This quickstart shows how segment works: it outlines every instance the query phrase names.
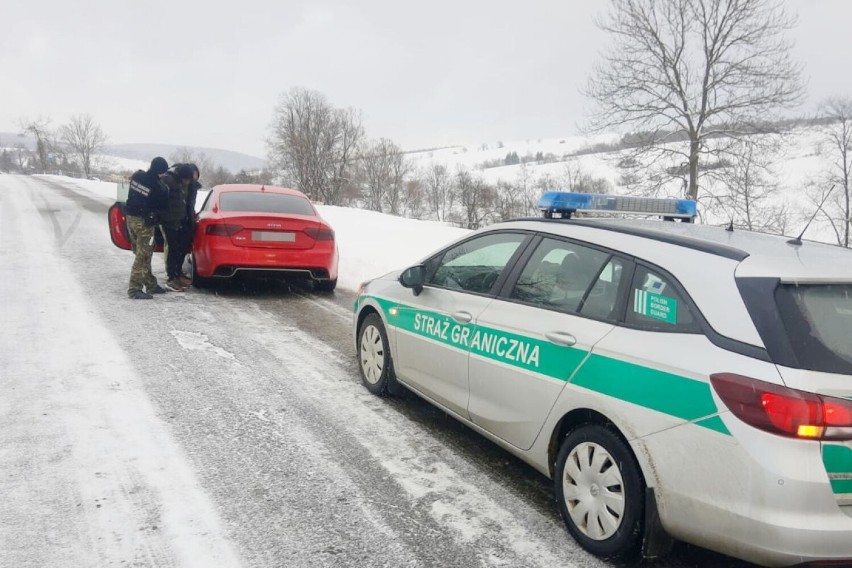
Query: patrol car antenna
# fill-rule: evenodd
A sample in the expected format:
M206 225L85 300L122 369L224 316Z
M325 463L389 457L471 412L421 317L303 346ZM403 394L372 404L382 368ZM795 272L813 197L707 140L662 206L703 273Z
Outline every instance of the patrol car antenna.
M834 183L823 198L819 205L816 209L814 213L807 223L802 231L795 239L791 239L787 241L787 243L796 246L800 246L803 244L801 239L809 227L811 223L822 208L823 205L836 186Z

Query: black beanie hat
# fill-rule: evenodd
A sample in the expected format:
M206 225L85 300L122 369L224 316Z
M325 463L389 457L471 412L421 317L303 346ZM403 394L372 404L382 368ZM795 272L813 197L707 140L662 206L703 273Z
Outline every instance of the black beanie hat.
M164 158L160 157L155 157L151 162L150 171L156 175L160 175L164 173L168 170L168 163Z
M185 180L192 180L194 172L191 166L187 164L180 164L174 167L174 171L175 175L180 179Z

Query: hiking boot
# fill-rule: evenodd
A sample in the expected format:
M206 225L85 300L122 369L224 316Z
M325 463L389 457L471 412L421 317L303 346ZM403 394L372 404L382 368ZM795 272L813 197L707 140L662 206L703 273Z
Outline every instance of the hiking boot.
M137 290L130 294L128 298L137 300L146 299L153 299L153 296L141 290Z
M151 287L147 290L149 294L165 294L167 290L158 284L152 287Z
M167 281L165 285L166 288L177 292L185 292L185 287L181 283L179 278L172 278Z
M192 279L184 275L179 276L179 280L181 284L184 288L189 288L192 284Z

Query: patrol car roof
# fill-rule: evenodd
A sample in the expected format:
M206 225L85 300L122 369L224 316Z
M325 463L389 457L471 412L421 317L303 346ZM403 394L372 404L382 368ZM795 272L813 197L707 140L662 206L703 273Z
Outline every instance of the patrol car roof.
M789 244L792 238L738 229L729 231L722 227L699 224L632 219L595 218L566 220L535 218L535 222L546 223L571 224L621 233L668 243L742 262L737 270L737 276L748 277L777 277L797 282L811 281L815 282L844 280L852 282L852 250L837 246L805 240L799 245Z

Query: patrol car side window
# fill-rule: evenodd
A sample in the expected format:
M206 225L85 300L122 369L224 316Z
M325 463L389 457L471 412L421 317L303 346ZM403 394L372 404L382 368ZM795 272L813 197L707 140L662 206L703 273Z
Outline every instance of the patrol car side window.
M701 328L688 303L669 278L639 264L636 269L630 290L625 321L627 325L655 331L662 331L686 333L699 333Z
M445 288L462 290L477 293L488 293L491 289L506 266L527 236L519 233L491 233L474 238L459 244L426 263L427 272L426 284Z
M511 293L510 298L549 309L580 314L602 319L611 319L617 301L619 285L623 269L622 261L604 252L569 242L546 238L541 242L522 271Z

